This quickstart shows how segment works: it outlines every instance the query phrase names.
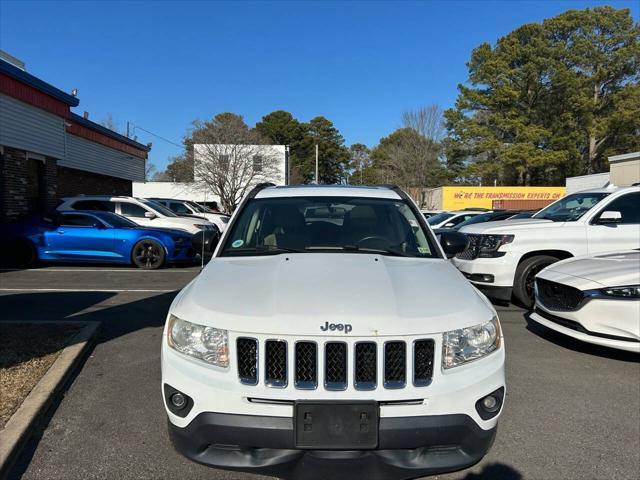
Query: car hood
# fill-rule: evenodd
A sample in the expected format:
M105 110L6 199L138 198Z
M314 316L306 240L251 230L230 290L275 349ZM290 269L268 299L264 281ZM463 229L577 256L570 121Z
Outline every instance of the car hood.
M509 233L515 231L526 229L553 228L561 227L565 222L555 222L551 220L543 219L516 219L514 220L506 220L480 223L466 226L461 228L459 232L467 234L488 234Z
M542 278L571 286L583 290L607 287L635 285L640 284L640 251L631 250L631 251L605 253L593 256L585 256L572 258L552 264L537 275Z
M157 233L168 234L175 237L182 237L191 238L192 234L189 233L184 230L180 229L171 228L153 227L135 227L136 229L151 233Z
M440 259L416 259L352 253L296 253L254 257L233 258L215 257L203 272L174 301L171 312L183 319L240 332L282 335L317 336L347 336L344 331L320 330L327 323L350 324L352 329L348 337L395 335L415 335L435 333L473 325L490 320L495 312L486 299L447 261Z
M171 228L180 229L188 231L192 233L199 231L201 231L193 225L197 224L206 224L210 223L207 220L198 218L190 217L166 217L162 218L163 227L159 228ZM152 224L152 228L155 228Z

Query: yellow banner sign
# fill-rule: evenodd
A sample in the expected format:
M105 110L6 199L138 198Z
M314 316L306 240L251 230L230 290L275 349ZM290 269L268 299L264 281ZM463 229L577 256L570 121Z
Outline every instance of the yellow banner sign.
M444 186L442 190L442 210L457 210L467 208L504 208L506 205L498 205L499 201L512 204L509 208L527 208L526 204L530 202L533 208L538 208L534 205L545 201L549 203L565 196L565 187L490 187Z

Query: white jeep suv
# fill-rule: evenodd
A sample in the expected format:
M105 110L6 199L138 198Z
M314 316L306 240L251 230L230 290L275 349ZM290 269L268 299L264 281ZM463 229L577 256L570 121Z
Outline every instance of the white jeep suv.
M216 228L206 219L196 219L180 217L162 205L143 199L125 196L118 196L80 195L80 196L64 198L62 202L56 209L61 210L92 210L109 211L126 217L137 224L146 227L180 229L193 234L205 231L212 231Z
M269 184L256 187L237 209L208 267L179 293L169 309L162 342L162 391L171 438L177 450L194 461L221 468L297 478L405 478L461 469L477 463L492 446L505 395L505 350L500 326L494 307L446 259L466 247L466 238L456 232L442 234L440 246L414 203L398 187L274 186Z
M550 264L574 256L638 248L640 244L640 187L611 188L583 191L569 195L555 202L528 219L473 224L459 230L469 237L469 248L454 259L454 263L471 282L490 297L509 301L513 295L520 304L526 307L533 306L535 275Z

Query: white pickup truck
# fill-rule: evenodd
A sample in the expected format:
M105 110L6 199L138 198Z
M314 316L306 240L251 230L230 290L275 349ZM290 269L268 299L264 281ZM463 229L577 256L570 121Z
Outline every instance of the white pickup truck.
M583 191L569 195L548 206L529 219L492 222L470 225L459 230L469 237L469 247L454 259L454 264L473 284L491 298L508 301L513 297L522 306L531 307L533 303L533 288L535 275L549 265L559 260L575 256L617 250L640 248L640 186L620 188L613 187Z

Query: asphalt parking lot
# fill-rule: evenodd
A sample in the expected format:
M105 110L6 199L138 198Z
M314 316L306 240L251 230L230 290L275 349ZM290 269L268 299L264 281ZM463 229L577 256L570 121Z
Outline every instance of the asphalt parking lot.
M9 478L40 479L162 479L166 478L205 479L260 478L252 475L213 470L188 461L173 451L166 433L166 421L160 394L160 340L166 312L177 291L198 274L199 268L176 268L158 271L145 271L126 268L78 267L51 267L22 271L0 271L0 309L2 320L70 320L103 322L96 346L52 413L42 433L32 440ZM507 345L507 399L496 442L489 455L473 469L439 477L449 479L631 479L640 477L640 366L638 356L587 346L528 323L525 312L514 307L498 307Z

